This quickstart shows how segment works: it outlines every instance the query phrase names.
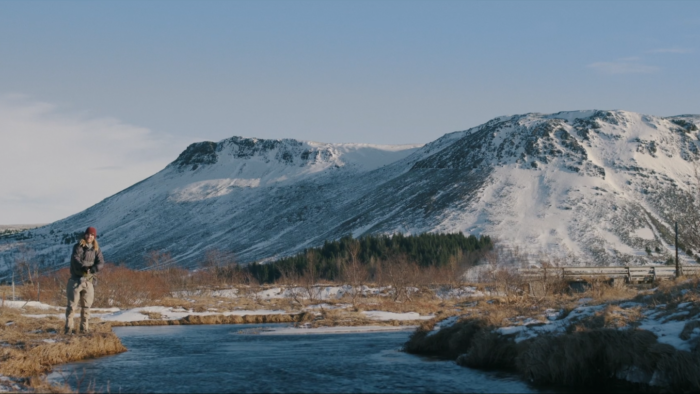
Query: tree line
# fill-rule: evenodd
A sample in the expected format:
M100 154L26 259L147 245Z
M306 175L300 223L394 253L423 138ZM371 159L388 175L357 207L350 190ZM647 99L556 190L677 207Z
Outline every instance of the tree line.
M392 236L384 235L371 235L355 239L349 235L335 241L326 241L322 247L307 249L300 253L268 263L254 262L240 268L261 283L273 283L285 276L303 276L311 271L320 279L334 281L343 279L344 271L348 264L355 261L374 273L380 264L387 264L393 261L404 260L420 268L438 268L445 267L468 256L483 253L493 248L493 243L490 237L482 235L478 238L473 235L465 236L461 233L444 234L438 233L427 233L416 235L404 235L399 233Z

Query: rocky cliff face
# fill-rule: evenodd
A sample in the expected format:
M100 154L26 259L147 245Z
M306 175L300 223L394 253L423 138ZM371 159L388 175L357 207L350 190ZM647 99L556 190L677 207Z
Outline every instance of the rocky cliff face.
M565 258L569 263L640 264L666 260L670 256L671 226L678 212L689 207L685 193L694 183L694 164L698 157L698 116L691 115L663 118L622 111L576 111L551 114L529 114L496 118L478 127L448 134L424 146L379 146L355 144L326 144L291 140L264 140L236 137L217 142L203 142L190 145L176 160L159 173L71 217L34 230L0 238L0 271L8 269L22 248L33 250L49 267L65 263L70 245L87 225L99 227L104 251L110 260L140 267L146 252L167 250L183 266L194 266L209 248L231 250L244 262L289 254L349 234L356 236L373 233L452 231L496 236L503 245L516 246L521 250Z

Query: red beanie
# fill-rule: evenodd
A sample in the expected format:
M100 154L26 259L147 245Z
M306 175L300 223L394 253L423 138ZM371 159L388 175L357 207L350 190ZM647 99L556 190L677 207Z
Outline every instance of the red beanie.
M95 228L93 227L88 227L85 232L85 234L91 234L96 237L97 236L97 232Z

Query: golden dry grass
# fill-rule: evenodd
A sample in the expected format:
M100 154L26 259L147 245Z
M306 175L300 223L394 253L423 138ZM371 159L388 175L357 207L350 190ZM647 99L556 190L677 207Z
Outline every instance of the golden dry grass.
M628 286L616 286L612 285L608 282L601 280L591 280L589 283L589 288L583 293L578 296L581 296L591 298L593 303L615 302L615 301L628 300L636 296L638 292L634 287Z
M169 296L150 302L149 305L154 305L192 310L195 312L204 312L213 309L223 312L226 311L267 309L283 310L290 312L297 309L290 299L282 298L271 298L267 299L257 298L250 295L246 295L235 297L228 297L214 296L209 292L202 292L201 294L193 295L181 295L177 297ZM328 303L333 303L333 301L325 301ZM239 292L245 293L243 290Z
M379 320L371 319L360 312L346 309L320 309L320 315L314 317L309 323L309 326L314 328L319 327L350 326L366 326L370 325L375 326L417 326L424 322L424 320Z
M61 384L49 383L44 376L33 376L28 378L15 378L9 377L5 380L0 381L0 392L26 392L49 393L60 393L62 394L75 393L67 384Z
M163 317L161 313L159 312L153 312L145 311L141 311L140 313L148 317L148 319L153 320L162 320Z
M316 320L317 326L358 326L371 324L371 321L363 313L350 310L336 309L320 309L320 319Z
M149 320L118 322L110 322L109 325L113 327L126 326L151 326L174 325L197 325L230 324L250 324L273 323L291 323L300 321L303 314L281 314L259 315L227 315L215 314L213 315L189 315L177 320Z
M657 288L654 292L646 291L642 291L633 300L640 303L647 304L653 307L663 306L660 317L675 314L678 310L677 308L679 304L686 304L683 310L689 313L686 315L692 316L700 314L700 279L696 277L682 277L674 281L666 281L659 283ZM675 319L684 319L681 315Z
M107 342L111 326L183 325L196 324L306 323L312 326L420 325L405 347L411 353L430 354L459 360L460 364L474 367L518 370L533 381L570 384L575 367L557 360L561 352L568 354L591 341L614 341L618 334L606 334L613 331L634 337L631 341L644 341L632 335L642 316L643 307L619 307L620 302L632 300L649 305L667 304L666 313L672 318L678 304L683 303L693 316L700 313L699 279L695 278L659 283L657 291L651 292L625 286L612 286L602 281L592 281L584 292L574 292L566 286L553 286L543 295L536 297L525 291L524 282L513 279L506 295L499 293L503 287L497 283L478 285L482 291L490 291L492 295L477 299L457 300L441 300L425 287L403 302L395 302L388 294L358 297L353 308L342 308L341 304L351 304L351 297L303 303L308 307L313 304L327 304L341 308L319 308L316 313L301 311L299 303L290 298L263 298L255 293L273 287L253 286L238 286L238 297L215 296L216 292L201 287L148 299L147 305L158 305L200 312L214 312L218 314L203 316L191 315L178 320L163 320L159 313L143 312L150 320L131 322L114 322L97 326L99 332L92 333L98 348L91 352L76 354L77 359L116 352L117 347L110 348ZM525 318L542 319L547 308L571 310L577 307L581 298L589 298L588 305L604 304L605 308L591 315L574 321L563 338L568 338L570 345L544 339L535 346L531 340L516 344L513 338L495 334L493 328L514 324ZM26 361L14 363L16 369L5 373L11 376L30 376L55 363L73 361L68 357L54 356L80 345L80 336L63 341L14 347L29 355ZM694 371L693 362L683 360L687 356L667 347L654 345L649 348L653 355L638 353L635 357L644 357L656 368L662 368L668 376L677 376L682 371ZM426 321L380 321L368 319L361 311L378 310L399 313L416 312L422 315L435 314L436 318ZM455 315L464 316L460 322L433 335L427 335L437 321ZM229 311L267 309L285 310L285 314L236 316L220 314ZM35 319L44 322L45 328L32 328L42 332L61 331L62 319ZM550 375L520 363L527 359L534 365L557 363L557 368L550 368ZM593 346L590 353L566 357L583 357L579 361L585 364L589 358L600 357L602 350ZM687 337L700 325L688 323L684 332ZM114 269L113 277L139 275ZM32 332L24 327L21 337L30 342ZM30 352L35 348L50 349L36 354ZM677 388L699 387L686 382ZM678 362L688 362L681 367L672 367ZM126 306L130 301L124 297L121 302ZM44 364L36 363L38 359L45 360ZM141 298L136 304L145 305ZM619 331L620 327L632 329ZM19 354L11 356L19 360ZM104 288L96 287L98 293Z
M623 309L615 305L607 305L603 310L595 312L580 319L572 319L572 323L567 330L569 332L577 332L608 328L612 329L635 328L639 325L643 315L640 307L636 307Z
M71 392L67 386L50 384L45 381L44 376L55 365L84 359L119 353L126 350L119 339L111 330L108 324L93 324L93 331L87 334L68 336L62 334L64 320L55 317L35 318L24 316L25 310L10 308L0 308L0 336L2 344L0 351L0 374L15 378L24 378L25 385L36 392Z
M368 298L360 298L357 304L357 310L378 310L397 313L415 312L424 315L433 314L445 309L451 309L454 305L454 301L444 301L433 298L416 298L412 301L402 302L395 302L391 299L384 297L370 297Z
M458 364L475 368L510 370L518 371L526 379L534 383L575 387L605 386L631 372L648 383L654 375L662 390L687 392L700 390L700 343L692 342L693 352L681 351L669 345L657 342L657 336L649 331L637 330L645 310L655 309L657 318L669 320L681 320L700 315L700 279L681 279L659 283L654 291L614 287L601 282L580 293L566 292L555 297L488 298L472 303L473 307L461 309L464 317L454 325L434 333L430 333L437 319L422 323L405 346L407 352L457 359ZM588 298L588 305L604 305L603 309L579 319L572 319L566 334L545 335L515 343L513 335L499 335L495 330L525 316L537 317L546 308L571 310L579 305L580 298ZM700 322L693 320L686 323L679 338L689 340L693 331L700 327ZM623 302L634 301L641 305L619 306ZM689 312L680 315L679 310Z

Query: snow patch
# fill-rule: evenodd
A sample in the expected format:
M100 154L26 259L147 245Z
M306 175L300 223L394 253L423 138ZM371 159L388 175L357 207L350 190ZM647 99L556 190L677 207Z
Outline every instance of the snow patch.
M650 228L646 227L642 227L644 228L639 228L635 230L633 234L637 237L646 240L654 240L655 238L653 231Z
M380 311L364 311L363 314L368 318L372 320L388 321L389 320L428 320L434 317L434 315L427 315L421 316L420 314L415 312L399 313Z
M156 306L149 306L145 307L140 307L118 311L113 313L98 315L103 321L113 321L128 322L149 320L148 316L141 312L150 313L158 313L163 317L159 320L176 320L181 319L189 315L194 316L222 315L226 316L235 315L239 316L250 315L263 315L284 314L288 312L281 310L244 310L228 311L221 313L215 311L201 312L196 312L179 308Z

